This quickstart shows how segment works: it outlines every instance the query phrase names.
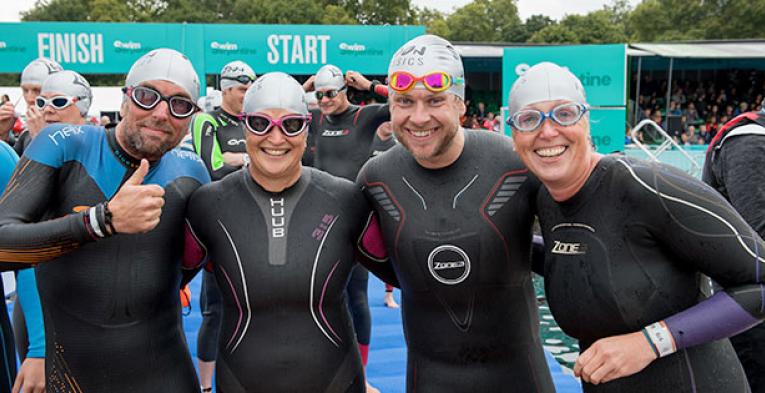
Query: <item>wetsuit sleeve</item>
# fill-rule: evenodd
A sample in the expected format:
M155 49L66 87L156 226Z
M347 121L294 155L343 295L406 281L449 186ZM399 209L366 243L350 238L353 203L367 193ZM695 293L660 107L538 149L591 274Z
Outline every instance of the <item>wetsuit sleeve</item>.
M219 180L231 173L240 168L231 166L225 164L223 156L217 137L217 130L219 124L214 117L205 113L196 116L191 124L191 131L194 150L202 159L213 181Z
M52 260L77 248L84 243L95 241L96 237L89 232L84 212L70 214L57 218L38 222L47 211L55 192L57 175L68 153L63 142L59 144L49 136L53 127L48 127L41 132L40 137L34 139L28 150L18 164L4 194L0 199L0 270L10 270L24 268L31 264ZM27 155L31 150L40 161L30 159Z
M45 358L45 339L43 319L40 300L36 282L34 268L19 270L16 277L17 285L17 293L24 317L29 342L26 354L28 358ZM25 348L18 348L22 352Z
M677 171L666 169L656 169L635 177L639 186L654 195L642 200L640 207L650 219L655 236L666 249L675 254L679 264L707 275L723 286L724 290L690 308L669 317L664 322L674 338L677 350L731 336L746 330L765 319L765 289L761 283L765 277L765 243L721 195L711 188L697 180Z
M531 260L532 271L540 276L544 276L544 270L545 254L544 241L542 237L538 235L533 235L532 241Z
M357 245L357 260L372 273L385 282L389 284L401 288L392 265L386 251L378 219L376 213L371 212L367 220L361 235L358 240Z
M192 194L187 207L186 222L184 229L184 248L182 264L182 270L183 274L181 287L188 283L208 261L207 253L207 249L200 238L203 234L195 230L195 228L201 230L203 229L202 221L206 202L204 201L200 191L205 192L200 188Z

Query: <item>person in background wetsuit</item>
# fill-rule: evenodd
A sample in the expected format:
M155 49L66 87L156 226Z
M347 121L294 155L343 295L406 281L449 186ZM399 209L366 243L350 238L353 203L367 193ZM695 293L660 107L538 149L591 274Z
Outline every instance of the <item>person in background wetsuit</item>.
M531 278L530 253L536 194L540 185L514 153L509 138L497 134L462 130L459 119L465 111L465 81L461 57L448 41L434 35L424 35L405 43L393 56L388 71L392 128L399 144L365 164L357 179L377 213L390 262L364 264L387 283L400 284L404 327L408 348L406 392L554 392L554 387L541 345L536 304Z
M19 136L13 145L15 152L20 156L33 139L45 125L41 111L35 107L34 103L35 99L39 94L43 83L48 76L63 69L59 64L54 61L44 58L38 58L29 63L22 72L20 80L20 86L22 89L22 95L27 105L25 130ZM0 129L7 130L12 128L16 120L17 115L13 104L8 101L0 107Z
M765 165L765 111L746 113L732 120L720 129L708 148L704 167L703 180L721 193L747 222L761 237L765 236L765 173L762 169ZM753 393L765 393L765 324L760 324L745 332L730 338L745 371Z
M46 127L25 152L0 202L0 269L14 269L38 263L36 274L44 316L46 343L46 392L134 392L138 391L199 392L199 386L181 327L179 291L182 281L183 222L187 199L196 188L210 180L204 166L196 154L175 150L197 108L194 103L199 93L199 82L192 65L185 56L171 49L156 49L138 59L127 75L122 112L124 118L113 131L99 127L61 124Z
M574 374L582 378L585 392L697 392L749 392L746 376L727 337L753 327L765 318L762 281L765 243L714 189L672 167L625 157L599 155L592 149L587 103L582 82L567 69L547 61L533 66L515 82L509 95L509 114L516 151L545 187L540 191L537 204L545 247L544 277L546 295L552 314L564 332L580 341L581 353L574 367ZM698 283L702 273L719 282L726 289L706 299Z
M311 111L313 119L309 133L309 146L313 149L312 165L333 175L354 181L360 168L370 158L370 150L378 128L382 123L389 120L388 104L367 105L362 107L350 103L347 96L348 86L376 92L371 83L359 73L349 70L346 75L335 65L325 65L302 86L307 91L314 91L320 109ZM368 271L362 266L356 265L347 286L348 299L363 363L366 367L371 336L371 315L368 302ZM368 393L379 392L369 385ZM387 93L383 87L380 92Z
M28 348L25 352L19 351L19 357L23 364L16 382L23 392L45 392L45 342L43 318L34 270L30 269L22 269L17 272L18 307L14 307L13 322L17 349ZM89 82L81 75L73 71L63 70L49 75L42 84L39 95L34 99L34 106L39 111L46 126L60 123L76 125L83 125L86 121L86 116L92 102L92 92ZM26 371L25 366L31 369Z
M201 188L192 197L188 209L189 241L187 252L203 263L209 258L221 292L224 309L216 368L216 389L222 393L262 392L266 393L293 392L359 393L365 390L364 376L344 293L345 286L356 259L356 247L369 221L369 208L362 194L352 182L300 164L306 145L310 116L300 84L287 74L275 72L262 75L248 90L244 100L244 121L248 131L245 138L250 164L241 170Z
M14 339L14 334L7 311L6 302L3 300L0 305L0 392L11 392L16 376L16 361ZM18 156L12 148L12 147L3 141L0 141L0 196L5 188L18 160ZM2 277L0 277L0 288L3 288L2 281Z
M203 160L213 181L219 180L242 167L246 159L244 126L239 118L242 111L242 103L247 89L257 77L251 67L242 61L233 61L223 67L220 74L220 83L222 95L221 107L210 112L197 114L192 122L191 136L194 150ZM203 318L197 337L197 362L202 392L211 392L217 352L222 310L219 291L212 273L204 269L200 300L200 308Z

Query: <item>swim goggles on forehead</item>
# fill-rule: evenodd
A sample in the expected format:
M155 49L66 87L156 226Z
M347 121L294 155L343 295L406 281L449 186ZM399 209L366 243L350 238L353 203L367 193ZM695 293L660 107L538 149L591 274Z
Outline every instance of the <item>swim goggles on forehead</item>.
M520 132L533 132L542 124L544 120L548 118L562 126L570 126L578 122L589 109L587 106L575 103L568 103L557 106L547 113L537 110L530 109L518 111L507 119L507 124Z
M343 87L337 90L319 91L315 91L315 95L318 101L319 99L319 101L324 97L333 98L337 96L340 92L342 92L346 90L347 86L343 86Z
M41 96L35 97L35 105L38 109L42 110L48 105L57 110L61 110L75 103L81 99L83 99L86 97L60 96L56 96L49 98L45 98Z
M164 96L156 90L145 86L136 86L132 87L127 87L123 88L123 92L129 96L135 105L144 110L151 110L157 106L161 101L166 101L171 115L180 119L188 117L192 115L199 109L195 103L190 99L182 96Z
M256 113L252 114L242 113L239 117L245 124L247 129L256 135L262 136L267 134L275 126L279 127L286 136L293 137L302 133L307 127L311 120L311 115L289 115L276 119L262 113Z
M393 73L389 77L389 87L399 93L404 93L414 88L417 82L421 82L429 91L438 93L445 91L453 85L459 85L464 83L464 78L453 78L449 73L438 71L429 73L418 77L406 71L398 71Z
M253 82L254 80L255 79L247 75L240 75L235 77L229 76L225 76L221 77L221 79L226 80L232 80L238 82L238 83L246 85Z

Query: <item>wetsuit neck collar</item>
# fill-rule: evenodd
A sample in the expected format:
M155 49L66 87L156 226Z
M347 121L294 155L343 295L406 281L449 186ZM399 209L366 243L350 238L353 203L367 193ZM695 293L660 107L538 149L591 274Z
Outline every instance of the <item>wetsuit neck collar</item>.
M127 168L136 169L140 166L140 159L135 158L128 153L119 143L116 136L116 127L105 129L106 136L110 147L113 153L120 163ZM158 161L149 161L150 167L152 167L159 163L159 159Z
M602 156L597 163L582 187L571 197L561 202L557 202L561 207L564 214L568 215L573 214L588 202L596 192L611 167L616 160L614 156ZM546 192L549 194L549 190Z
M309 167L301 166L301 173L297 180L292 184L279 191L271 191L266 189L254 179L249 170L242 170L245 182L251 190L261 193L269 194L274 196L288 194L293 190L302 188L303 184L307 184L310 180L311 175Z
M219 109L219 115L226 118L226 120L236 125L239 125L239 122L238 115L230 113L221 106Z
M330 115L324 115L324 118L331 124L336 124L341 122L345 120L348 116L353 116L360 107L356 105L349 104L347 108L343 112Z

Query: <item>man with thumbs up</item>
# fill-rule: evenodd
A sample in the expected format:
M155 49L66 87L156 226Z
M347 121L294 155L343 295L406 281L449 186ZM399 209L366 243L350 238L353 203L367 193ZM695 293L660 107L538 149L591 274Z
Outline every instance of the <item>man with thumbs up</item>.
M39 263L36 270L46 329L46 392L198 392L199 388L181 327L178 291L184 279L182 269L184 216L187 199L196 188L210 180L202 161L194 154L175 149L188 127L191 117L198 109L195 104L199 91L198 77L188 59L172 49L156 49L141 57L128 72L121 111L124 118L112 131L92 126L56 124L43 130L24 153L0 203L0 269L16 269Z

